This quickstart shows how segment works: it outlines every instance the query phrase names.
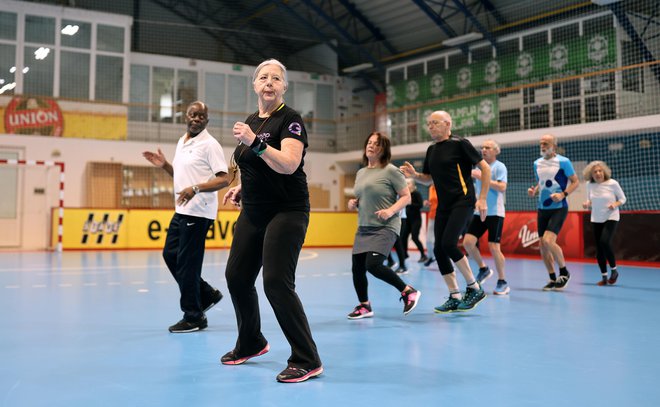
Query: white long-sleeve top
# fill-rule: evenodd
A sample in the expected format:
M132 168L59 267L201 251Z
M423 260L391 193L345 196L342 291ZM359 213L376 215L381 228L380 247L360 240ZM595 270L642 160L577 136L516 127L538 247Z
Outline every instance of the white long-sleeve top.
M617 180L611 179L599 183L591 182L587 183L587 196L592 208L591 215L591 223L603 223L609 220L619 221L620 217L619 207L609 210L608 205L619 200L622 206L626 201L625 195Z

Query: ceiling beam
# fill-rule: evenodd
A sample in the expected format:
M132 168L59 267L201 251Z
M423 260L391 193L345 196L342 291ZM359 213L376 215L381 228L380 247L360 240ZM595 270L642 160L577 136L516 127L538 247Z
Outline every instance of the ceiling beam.
M458 0L453 0L453 2L456 6L465 16L484 36L490 42L493 47L497 47L497 43L495 38L490 31L485 28L474 15L465 5L462 1Z
M326 45L332 49L340 60L345 64L351 64L350 60L340 48L333 44L330 38L320 31L305 18L286 4L285 0L271 0L277 7L293 16L295 18L305 27L322 41ZM384 87L377 87L370 78L363 73L359 73L359 75L374 92L378 93L382 92Z
M444 32L450 39L459 35L454 31L452 27L448 25L444 19L429 6L425 0L411 0ZM458 47L467 55L469 51L468 50L467 46L463 44Z
M398 54L399 52L385 37L382 33L379 28L374 25L366 16L357 9L355 5L348 0L338 0L349 12L353 16L359 20L374 36L377 40L382 42L383 46L392 54Z

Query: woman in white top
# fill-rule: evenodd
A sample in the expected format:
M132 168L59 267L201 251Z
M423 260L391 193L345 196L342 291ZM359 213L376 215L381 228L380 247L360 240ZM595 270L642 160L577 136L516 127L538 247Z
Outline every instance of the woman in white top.
M611 170L604 161L593 161L587 165L583 172L583 176L587 182L587 200L582 204L585 209L591 208L591 222L593 227L597 250L597 259L603 280L597 282L599 286L616 283L618 277L615 256L611 246L611 242L620 218L619 207L626 202L626 198L618 182L611 178ZM607 262L611 269L611 276L607 278Z

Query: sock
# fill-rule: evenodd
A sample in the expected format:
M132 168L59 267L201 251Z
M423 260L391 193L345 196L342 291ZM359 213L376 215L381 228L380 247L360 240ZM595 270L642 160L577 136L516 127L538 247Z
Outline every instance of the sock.
M601 275L604 281L605 280L606 280L608 275L606 274L608 273L601 273Z
M450 291L450 297L453 298L460 300L462 299L462 297L460 291Z
M480 287L476 280L471 283L469 283L468 282L467 287L477 290L481 289L480 288Z
M555 281L556 281L556 275L555 273L551 273L549 274L550 280Z
M564 266L559 269L561 277L562 276L568 276L569 274L569 273L566 267Z
M499 278L497 282L500 283L502 283L507 284L506 280L500 279Z

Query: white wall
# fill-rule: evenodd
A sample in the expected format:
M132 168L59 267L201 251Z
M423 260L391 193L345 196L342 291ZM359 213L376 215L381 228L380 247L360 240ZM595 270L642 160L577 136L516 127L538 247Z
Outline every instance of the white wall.
M146 150L155 150L160 147L168 159L172 159L176 145L126 141L113 141L14 135L1 134L0 139L0 150L12 150L20 152L20 159L33 160L59 161L65 163L65 183L64 206L70 208L84 207L86 199L84 195L85 185L85 170L87 162L118 162L128 165L150 165L140 154ZM50 220L45 208L57 205L57 195L59 178L51 172L47 179L29 180L22 184L24 191L19 192L22 198L18 203L27 208L32 208L32 212L23 211L23 248L37 249L47 246L50 227ZM335 161L333 154L315 153L307 152L305 159L305 170L308 176L308 181L331 191L331 208L344 209L339 207L340 198L338 189L340 169L331 169ZM45 183L49 183L48 190L56 194L48 193L46 197L31 195L34 187L43 187ZM234 144L223 148L228 164L234 148ZM43 173L30 172L30 177L43 177ZM51 201L36 203L36 199ZM39 215L35 215L34 209L40 209ZM186 131L182 124L181 131Z

